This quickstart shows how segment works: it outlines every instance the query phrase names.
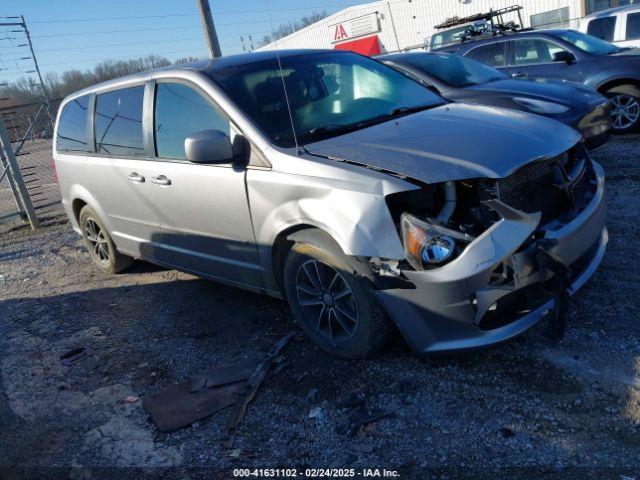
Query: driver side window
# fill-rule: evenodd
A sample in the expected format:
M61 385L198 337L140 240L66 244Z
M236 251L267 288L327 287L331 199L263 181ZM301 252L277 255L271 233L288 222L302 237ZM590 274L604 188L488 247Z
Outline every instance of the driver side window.
M553 62L553 55L558 52L565 50L553 43L545 40L537 39L528 39L526 40L517 40L513 42L514 46L514 65L524 65L545 63L549 63Z
M154 123L156 151L158 157L182 160L186 159L184 144L186 137L203 130L212 129L220 130L230 136L230 121L210 100L192 88L182 83L174 82L159 82L156 88Z

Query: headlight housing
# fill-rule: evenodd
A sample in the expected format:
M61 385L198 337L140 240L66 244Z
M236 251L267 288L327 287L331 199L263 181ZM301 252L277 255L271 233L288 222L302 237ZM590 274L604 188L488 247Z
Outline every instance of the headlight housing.
M569 111L569 107L557 103L544 101L525 97L513 97L513 100L520 105L532 112L540 114L560 114Z
M433 269L443 265L457 256L473 239L470 235L450 229L432 221L424 221L404 212L401 217L401 227L405 258L414 269L419 270Z

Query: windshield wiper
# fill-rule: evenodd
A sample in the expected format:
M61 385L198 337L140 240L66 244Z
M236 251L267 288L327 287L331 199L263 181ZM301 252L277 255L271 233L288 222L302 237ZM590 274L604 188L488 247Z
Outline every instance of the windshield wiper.
M358 128L359 122L354 124L329 124L324 126L313 128L308 132L313 135L329 133L345 133L349 131L352 131Z
M336 134L343 134L377 124L398 116L413 113L435 107L441 105L440 103L409 107L397 107L389 112L356 122L347 124L330 124L323 126L314 128L309 131L311 135Z
M425 110L439 106L442 103L435 103L433 104L428 104L410 107L405 106L396 108L392 110L386 115L390 118L398 116L417 112Z

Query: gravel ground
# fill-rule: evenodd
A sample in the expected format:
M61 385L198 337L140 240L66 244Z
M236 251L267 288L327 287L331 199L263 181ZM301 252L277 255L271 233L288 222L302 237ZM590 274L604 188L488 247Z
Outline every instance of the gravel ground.
M325 355L300 334L284 351L284 368L266 380L241 425L234 450L224 450L220 441L230 410L219 412L208 420L168 435L157 432L138 402L124 402L126 396L147 397L207 367L224 364L267 351L283 333L297 329L284 303L139 262L127 275L105 276L92 269L82 243L61 215L47 217L44 228L36 232L14 224L0 227L0 478L42 477L47 478L139 478L144 475L172 478L232 478L233 468L384 468L397 471L401 478L555 478L640 479L640 268L638 211L640 207L640 139L620 136L593 156L606 167L608 179L610 247L602 265L589 284L573 299L566 339L554 346L542 336L542 325L511 343L468 356L421 360L412 356L400 340L375 359L347 362ZM391 415L349 434L347 426L363 409ZM59 355L78 345L91 349L90 357L68 368L59 363ZM347 406L354 397L366 406Z

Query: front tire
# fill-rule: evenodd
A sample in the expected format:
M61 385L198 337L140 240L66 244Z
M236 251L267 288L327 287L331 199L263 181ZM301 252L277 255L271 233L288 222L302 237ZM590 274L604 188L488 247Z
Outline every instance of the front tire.
M283 278L286 295L295 318L312 341L325 351L346 359L364 358L376 352L393 338L394 328L374 297L370 266L366 263L346 255L330 236L319 230L314 229L301 231L290 238L294 243L285 261Z
M79 224L93 264L103 272L109 274L115 274L123 271L130 267L134 260L132 257L123 254L118 251L103 223L92 208L87 205L82 208L79 217Z
M630 133L638 131L640 124L640 89L633 85L619 85L608 90L604 93L610 99L613 108L612 117L613 133L620 134Z

